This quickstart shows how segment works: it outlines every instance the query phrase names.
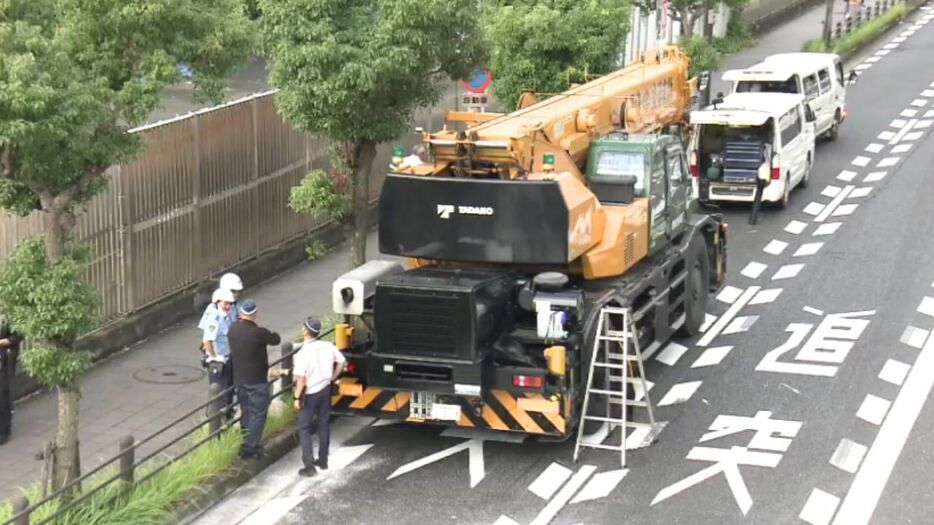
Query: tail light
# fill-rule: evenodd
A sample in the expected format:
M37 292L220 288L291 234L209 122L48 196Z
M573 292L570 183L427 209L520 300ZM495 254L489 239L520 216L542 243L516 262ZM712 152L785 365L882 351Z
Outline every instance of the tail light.
M521 388L532 388L539 389L544 387L544 380L542 376L522 375L513 375L512 382L513 382L513 386Z
M692 150L690 158L690 173L692 177L698 177L699 175L698 155L696 150Z
M780 158L776 155L772 157L771 168L771 180L781 180L781 168L779 159Z
M351 375L355 375L356 371L356 363L352 361L348 360L346 368L346 372Z

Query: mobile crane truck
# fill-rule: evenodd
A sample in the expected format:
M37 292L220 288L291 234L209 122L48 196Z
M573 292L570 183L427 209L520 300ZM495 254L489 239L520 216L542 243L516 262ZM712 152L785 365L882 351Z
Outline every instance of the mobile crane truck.
M694 213L689 170L680 136L663 132L670 126L685 123L697 80L688 80L688 59L682 49L671 46L647 54L647 59L540 101L524 95L517 111L507 114L451 112L442 131L424 133L424 142L434 162L402 167L398 149L393 172L388 174L379 200L378 247L383 254L408 258L409 269L394 261L372 260L333 282L333 310L353 321L336 326L336 342L350 362L332 402L334 412L532 434L560 440L570 437L580 420L599 311L604 305L630 308L642 348L698 333L704 321L707 295L720 287L724 279L727 226L718 215ZM448 129L448 123L459 123L462 129ZM594 386L607 381L595 375Z

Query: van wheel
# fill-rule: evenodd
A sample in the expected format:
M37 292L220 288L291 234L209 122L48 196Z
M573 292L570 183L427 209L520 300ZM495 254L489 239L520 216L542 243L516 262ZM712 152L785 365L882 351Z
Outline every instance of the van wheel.
M811 174L812 168L812 162L809 154L808 156L804 173L802 179L798 185L802 188L807 188Z
M685 321L683 325L678 331L677 335L681 337L689 337L699 334L706 317L706 310L710 278L710 264L707 252L706 240L699 234L691 242L686 254L686 274L684 284L684 305Z
M835 112L833 124L830 129L827 131L825 135L828 140L836 140L839 135L839 131L841 123L841 114L839 110Z

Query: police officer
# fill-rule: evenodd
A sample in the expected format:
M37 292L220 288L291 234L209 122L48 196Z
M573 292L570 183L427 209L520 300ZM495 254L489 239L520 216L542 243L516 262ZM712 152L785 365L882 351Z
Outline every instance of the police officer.
M329 423L331 400L331 384L335 382L345 367L346 359L332 343L318 339L321 329L321 323L318 319L307 318L303 324L304 344L294 357L293 372L296 382L294 393L295 399L295 408L300 410L298 417L298 429L302 452L303 468L299 470L299 475L307 477L314 476L317 472L316 467L326 471L328 467L329 443L330 438ZM316 426L319 442L318 459L314 458L312 435L312 426Z
M230 312L235 302L235 297L231 291L223 288L218 288L212 296L212 304L207 307L198 327L202 332L202 349L205 354L208 371L209 384L218 383L222 391L227 390L226 394L223 399L227 407L226 415L229 420L233 417L233 390L232 385L233 374L232 365L229 361L230 350L228 340L228 331L231 324Z
M229 313L231 319L231 323L235 323L239 321L239 300L244 288L243 284L239 276L234 273L225 273L220 279L219 284L219 288L229 290L233 293L234 301Z
M12 393L12 383L15 376L21 337L14 333L5 319L0 318L0 446L9 441L12 433L13 398Z

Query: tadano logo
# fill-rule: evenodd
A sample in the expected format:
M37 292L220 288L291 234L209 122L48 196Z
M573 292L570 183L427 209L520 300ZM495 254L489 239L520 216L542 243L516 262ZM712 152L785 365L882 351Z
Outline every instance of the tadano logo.
M437 207L437 213L441 219L449 219L452 213L454 212L455 208L453 205L449 205L439 204Z
M448 219L456 212L457 214L466 215L493 216L494 212L494 208L487 206L458 206L443 204L439 204L437 207L437 215L442 219Z

